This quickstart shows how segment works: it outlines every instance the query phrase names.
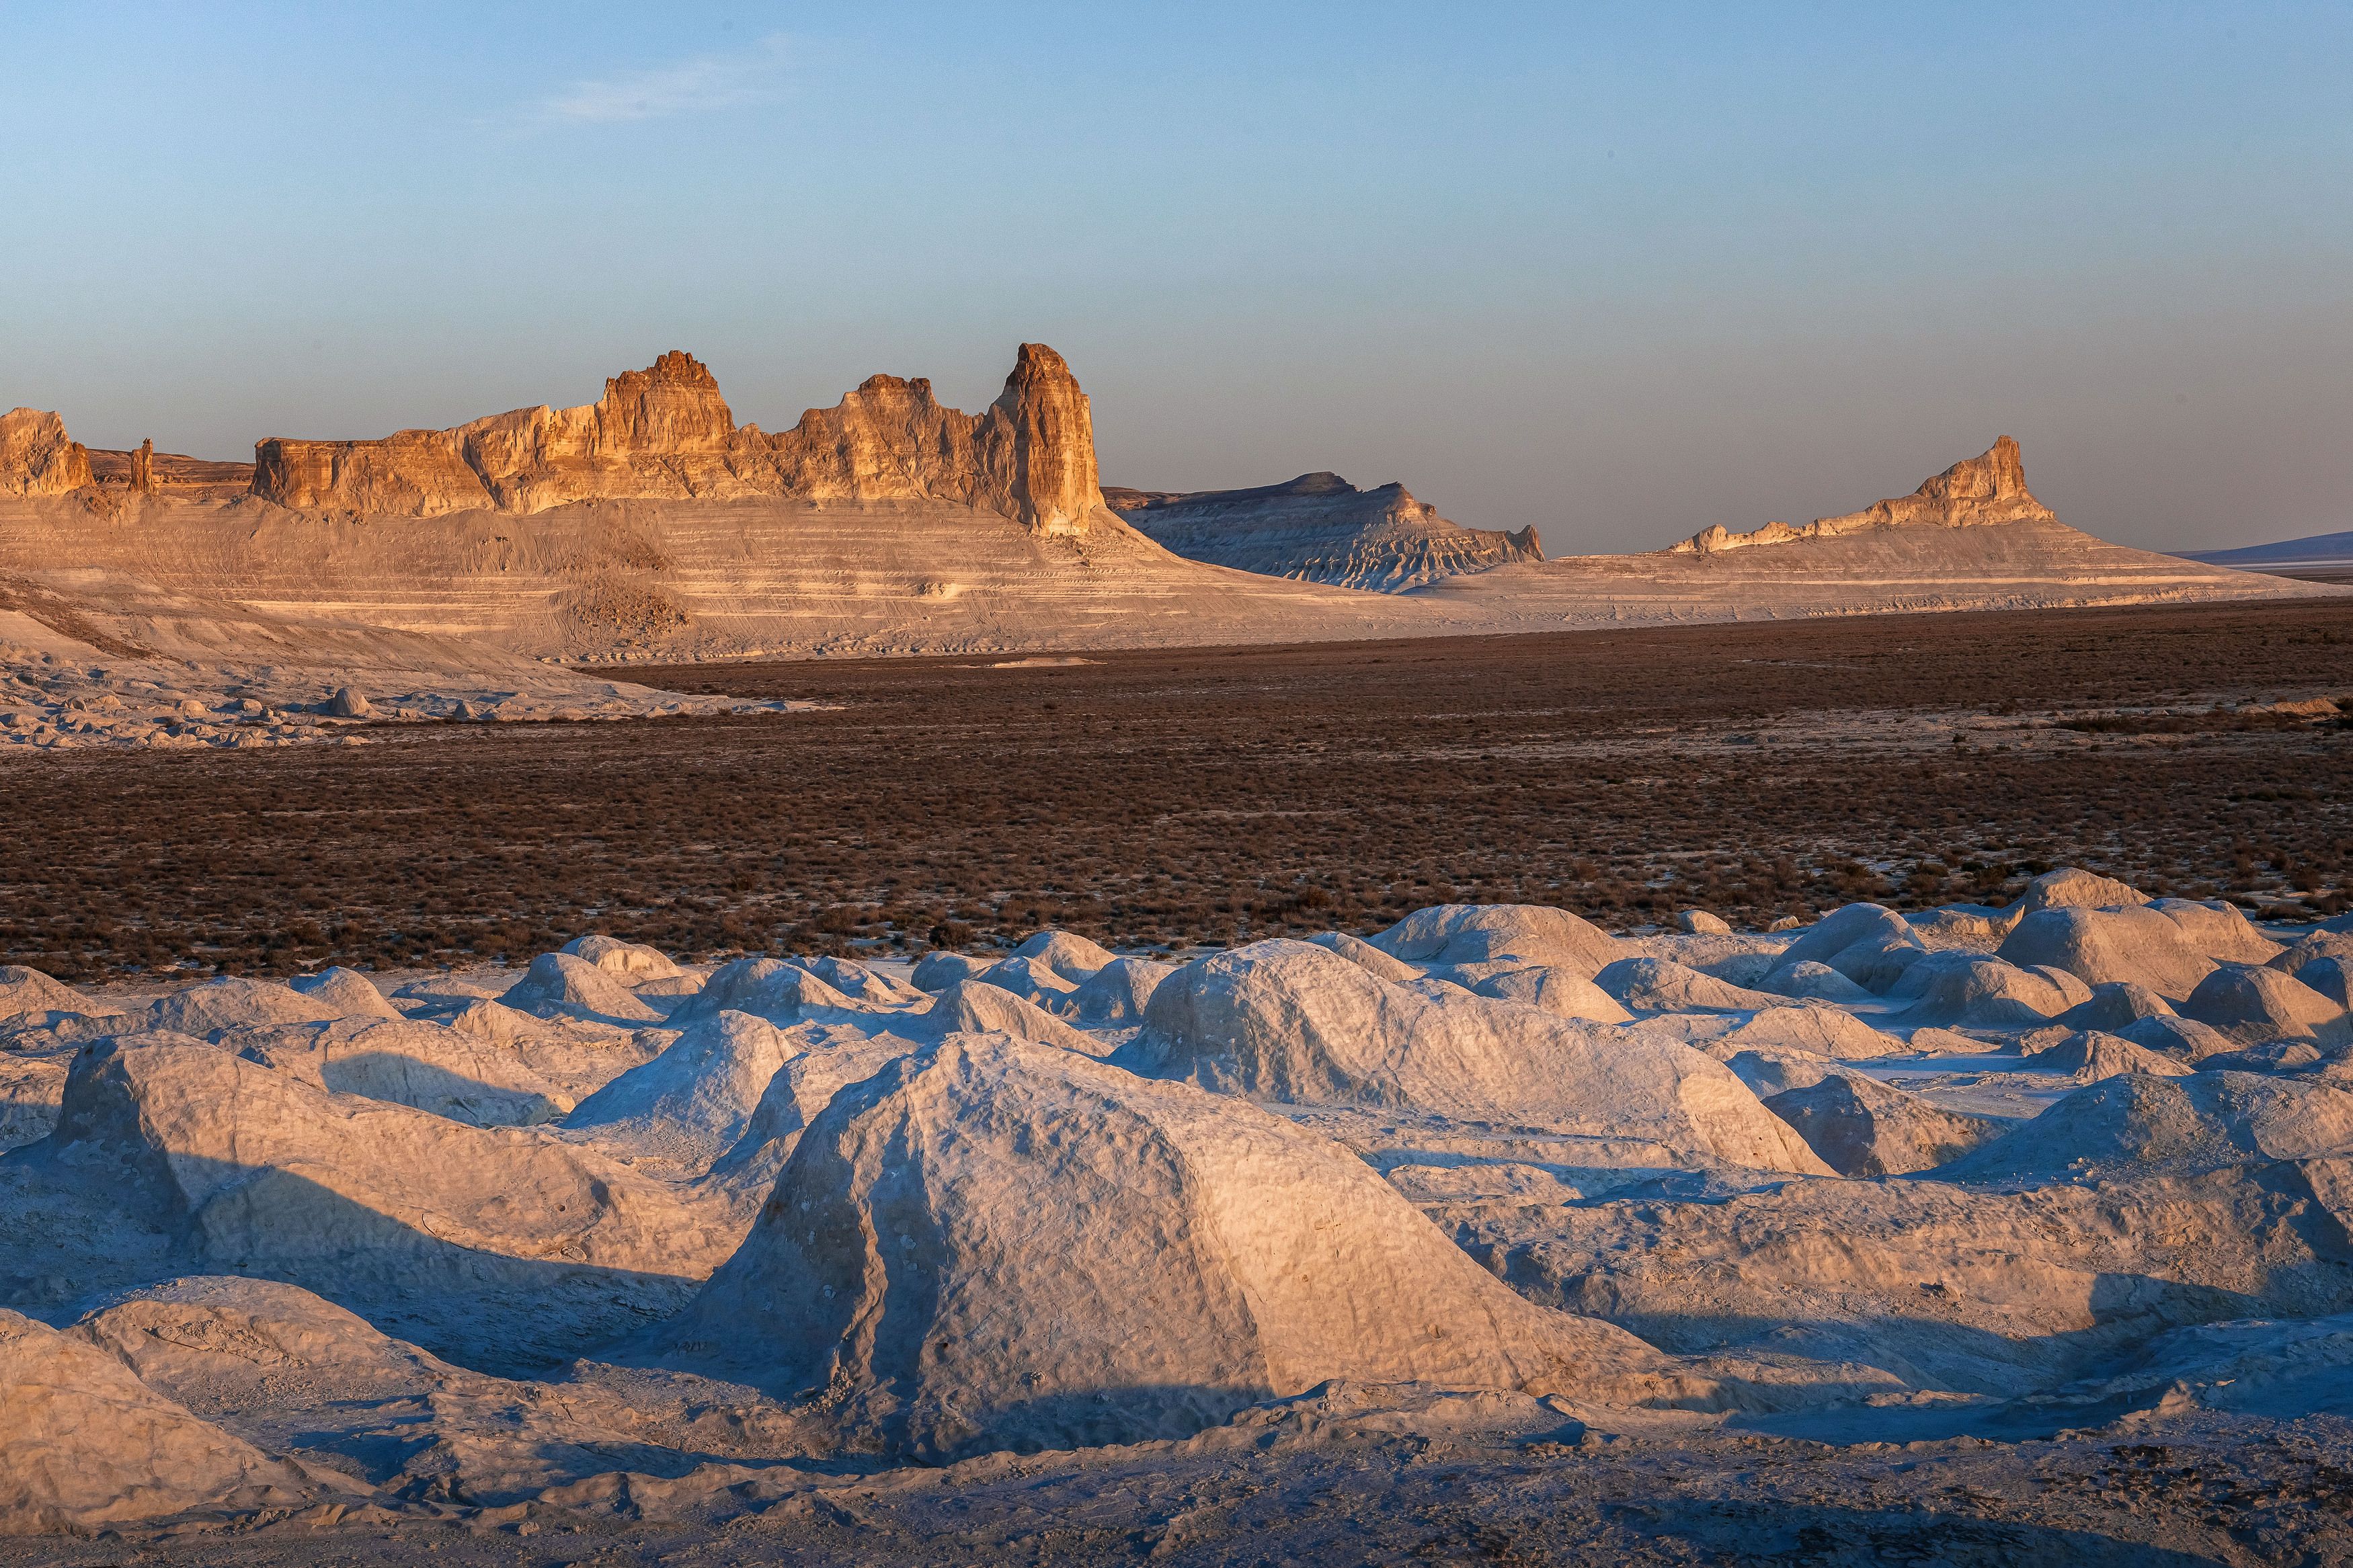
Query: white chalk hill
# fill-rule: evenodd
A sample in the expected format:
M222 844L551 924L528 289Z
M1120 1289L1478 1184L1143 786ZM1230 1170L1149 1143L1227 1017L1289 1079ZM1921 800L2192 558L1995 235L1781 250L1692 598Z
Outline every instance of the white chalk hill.
M1296 1394L1332 1378L1583 1394L1628 1401L1705 1399L1712 1391L1621 1330L1533 1308L1477 1267L1356 1158L1250 1106L1135 1077L1071 1053L1002 1037L959 1035L839 1094L807 1132L745 1243L663 1338L662 1360L840 1406L847 1425L919 1455L944 1458L983 1447L1100 1444L1185 1435L1266 1396Z
M1118 1058L1140 1073L1255 1100L1298 1104L1369 1106L1582 1134L1656 1147L1661 1163L1697 1163L1824 1174L1828 1169L1788 1124L1771 1114L1726 1067L1685 1046L1558 1017L1533 1006L1464 994L1440 1001L1411 986L1391 983L1316 944L1270 940L1189 964L1158 985L1146 1009L1144 1033Z

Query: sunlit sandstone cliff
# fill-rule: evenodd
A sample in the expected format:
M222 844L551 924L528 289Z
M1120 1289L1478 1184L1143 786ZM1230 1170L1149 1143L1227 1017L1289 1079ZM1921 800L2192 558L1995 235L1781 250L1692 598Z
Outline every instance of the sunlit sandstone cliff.
M2026 489L2020 443L2002 435L1985 454L1957 463L1922 483L1911 495L1879 501L1859 512L1818 520L1799 529L1775 521L1747 533L1733 534L1718 524L1672 547L1674 552L1705 554L1748 547L1829 538L1879 528L1938 526L1958 528L2027 522L2056 522L2055 515Z
M649 369L611 378L600 402L570 408L533 407L486 417L447 430L406 430L378 440L331 441L273 437L258 444L253 494L290 509L423 518L476 510L530 514L587 500L944 500L999 514L1042 533L1079 532L1108 519L1098 487L1089 403L1062 358L1045 345L1024 344L1000 398L976 416L939 405L927 380L874 375L832 408L809 410L793 429L772 436L735 422L710 371L686 353L665 353Z
M88 449L69 438L58 414L19 406L0 416L0 494L31 497L65 494L92 483Z

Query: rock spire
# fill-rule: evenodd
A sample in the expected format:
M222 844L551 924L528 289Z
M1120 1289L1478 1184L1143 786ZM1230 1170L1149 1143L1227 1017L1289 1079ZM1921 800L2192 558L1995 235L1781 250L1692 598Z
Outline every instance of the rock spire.
M576 501L605 499L944 500L997 513L1040 532L1072 532L1113 519L1102 504L1087 399L1061 357L1045 345L1023 344L1003 395L983 415L966 415L938 404L928 380L874 375L832 408L809 410L793 428L772 436L737 424L708 367L683 352L664 353L651 366L608 379L601 402L561 410L542 405L480 419L448 430L408 430L370 441L315 441L275 437L258 445L253 493L284 507L424 517L477 509L526 514Z
M1708 554L1732 549L1835 536L1876 528L1931 526L1956 528L2021 522L2051 522L2057 518L2026 489L2020 444L2011 437L2002 436L1982 455L1960 461L1922 483L1911 495L1879 501L1858 512L1820 519L1801 529L1773 521L1746 534L1734 534L1718 525L1706 530L1672 547L1672 552Z

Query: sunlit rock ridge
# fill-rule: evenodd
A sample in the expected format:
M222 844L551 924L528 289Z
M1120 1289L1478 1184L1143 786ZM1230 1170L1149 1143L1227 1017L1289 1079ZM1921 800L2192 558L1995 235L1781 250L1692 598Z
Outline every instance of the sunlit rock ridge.
M484 417L448 430L403 430L383 439L339 441L269 437L257 445L253 495L289 508L426 518L480 509L529 514L583 500L647 499L941 500L995 512L1044 532L1082 531L1103 517L1089 404L1061 356L1042 344L1023 344L1001 397L979 416L940 405L928 380L873 375L832 408L809 410L793 429L772 436L735 421L710 370L688 353L672 350L646 369L609 378L600 402L560 410L542 405Z
M520 689L514 661L672 662L739 658L999 653L1496 634L1731 619L2302 596L2338 591L2122 548L2062 525L2026 489L2017 444L2006 438L1902 498L1801 529L1710 530L1672 552L1545 557L1532 527L1510 533L1460 527L1395 484L1363 491L1325 472L1257 489L1169 494L1101 489L1089 400L1060 354L1022 344L1000 397L976 415L942 406L928 381L880 374L776 435L737 419L708 367L681 351L609 379L595 403L538 406L370 439L264 438L250 466L155 450L85 448L58 414L21 407L0 419L0 662L50 654L94 668L133 657L321 672L320 689ZM1554 535L1575 540L1574 497Z
M1863 510L1815 521L1800 529L1775 521L1749 532L1735 534L1717 524L1672 547L1673 552L1705 554L1747 547L1835 537L1879 528L1936 526L1960 528L2025 522L2055 522L2056 516L2027 489L2019 442L2002 435L1985 454L1957 463L1926 480L1911 495L1879 501Z

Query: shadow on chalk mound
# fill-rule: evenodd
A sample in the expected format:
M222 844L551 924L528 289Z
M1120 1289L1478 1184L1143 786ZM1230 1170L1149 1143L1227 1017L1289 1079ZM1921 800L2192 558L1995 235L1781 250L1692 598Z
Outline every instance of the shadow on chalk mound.
M431 1235L427 1217L414 1225L368 1207L294 1171L198 1162L210 1168L189 1173L213 1184L216 1194L189 1215L193 1260L208 1270L298 1285L460 1366L501 1376L540 1375L594 1347L681 1310L701 1286L695 1279L550 1257L516 1258Z

